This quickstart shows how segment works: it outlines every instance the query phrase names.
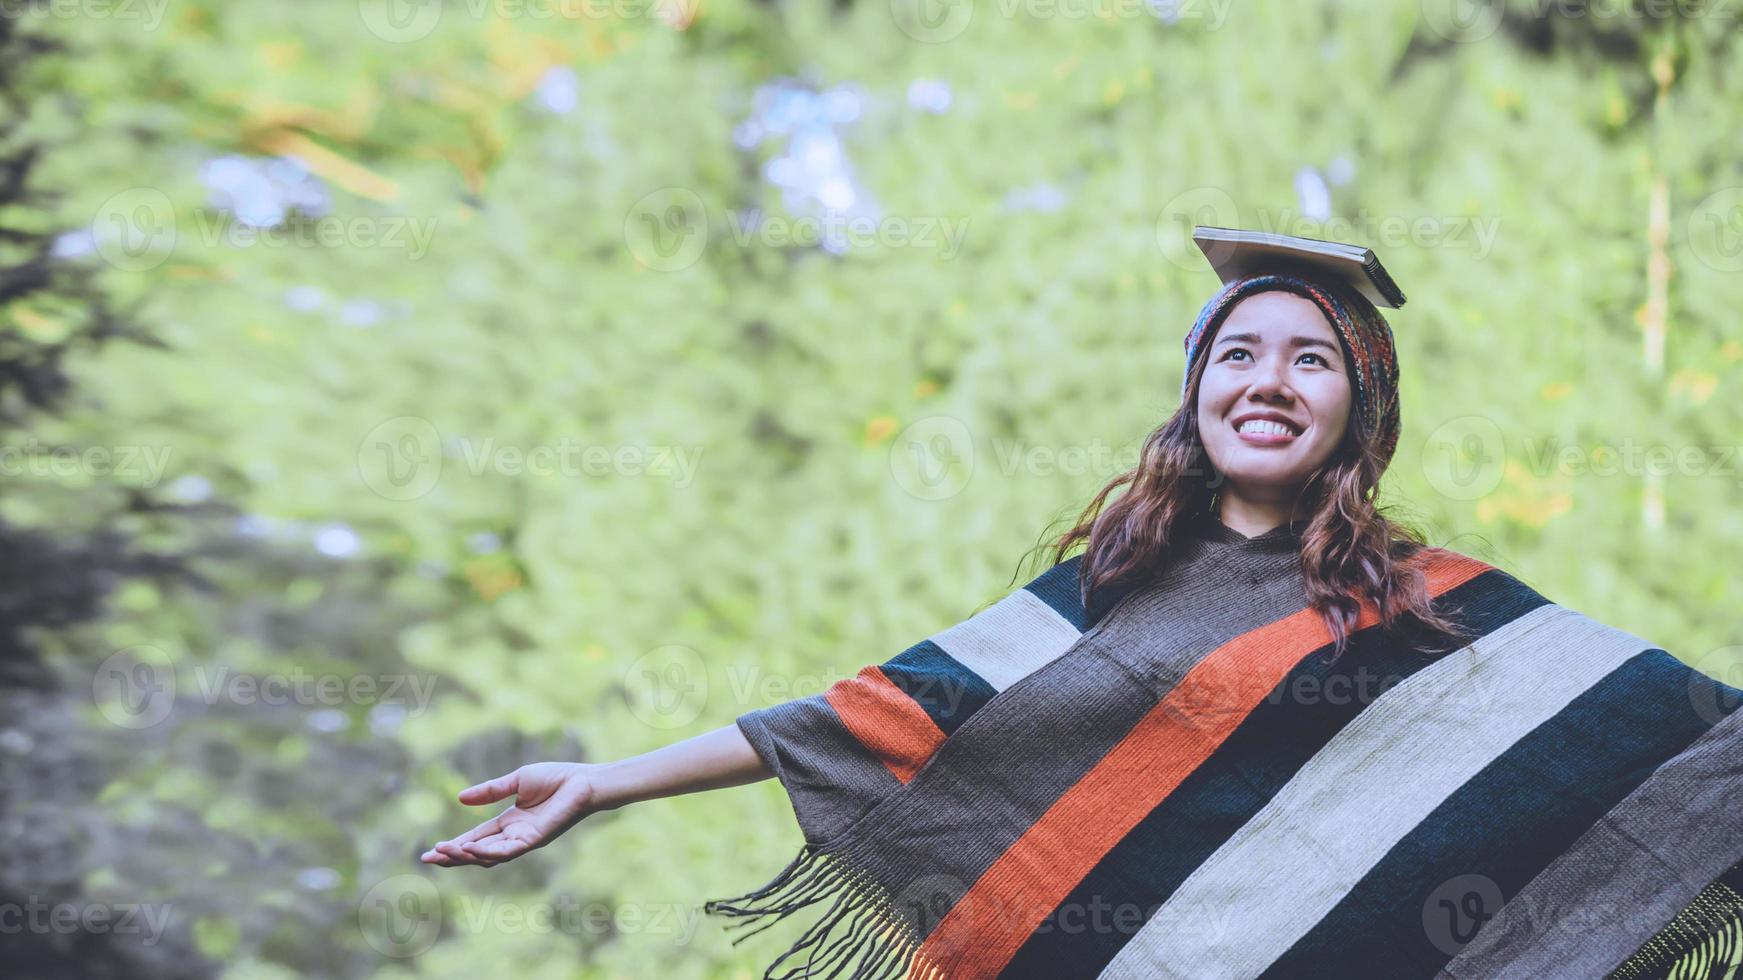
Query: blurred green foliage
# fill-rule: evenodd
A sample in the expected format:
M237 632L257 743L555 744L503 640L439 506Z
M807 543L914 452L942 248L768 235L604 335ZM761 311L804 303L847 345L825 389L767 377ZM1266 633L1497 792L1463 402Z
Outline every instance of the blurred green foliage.
M65 559L53 567L8 558L19 597L67 578L89 584L100 605L28 628L7 655L49 672L14 699L0 756L8 840L50 840L0 884L83 902L167 904L173 924L150 949L115 938L116 975L750 977L786 942L780 929L733 948L699 903L758 884L787 860L799 837L776 784L657 801L591 818L550 849L490 871L426 869L415 855L482 817L452 801L460 787L537 758L616 759L704 731L882 660L1011 587L1026 549L1080 509L1178 402L1181 336L1216 283L1184 235L1193 221L1362 240L1376 247L1411 299L1396 314L1406 424L1385 497L1434 541L1505 565L1551 597L1709 667L1739 636L1742 459L1743 267L1743 44L1718 16L1574 15L1537 3L1461 28L1424 4L1294 2L1077 5L976 2L916 21L913 4L715 1L606 16L547 16L562 4L227 4L181 1L27 18L16 27L66 47L18 61L9 143L42 145L30 179L54 199L7 201L6 221L40 236L69 230L60 264L89 270L139 335L104 340L88 297L47 288L6 292L0 322L7 360L38 365L56 344L69 388L52 404L7 400L0 437L15 461L104 448L68 473L17 463L0 476L0 527ZM833 127L856 201L874 201L880 238L837 254L775 235L805 212L768 179L790 141L743 137L781 78L790 92L849 92L854 110ZM253 233L214 198L201 169L224 157L299 159L329 203ZM429 701L395 708L383 691L276 706L210 693L226 676L292 676L427 683ZM102 678L139 662L175 682L167 717L149 725L118 707ZM1557 467L1554 445L1589 463L1627 444L1703 454L1662 477ZM947 85L948 100L917 107L915 81ZM546 929L522 918L586 908ZM1663 324L1662 364L1645 342Z

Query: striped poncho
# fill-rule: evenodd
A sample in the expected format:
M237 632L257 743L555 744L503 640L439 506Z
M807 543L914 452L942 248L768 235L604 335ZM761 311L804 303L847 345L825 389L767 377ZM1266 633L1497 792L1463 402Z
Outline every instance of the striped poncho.
M1717 879L1743 856L1743 735L1738 692L1640 638L1549 601L1509 573L1457 552L1427 547L1404 559L1423 571L1436 607L1478 638L1447 654L1411 652L1425 636L1404 625L1382 628L1367 605L1343 655L1332 657L1332 635L1309 605L1299 566L1300 524L1248 538L1211 519L1189 532L1163 575L1086 614L1078 599L1078 557L1065 561L976 615L817 695L741 715L737 724L789 794L805 843L796 859L763 889L705 906L716 913L773 921L807 908L816 915L767 975L933 978L1594 977L1682 954L1708 931L1688 911L1713 905ZM1708 916L1737 926L1734 905Z

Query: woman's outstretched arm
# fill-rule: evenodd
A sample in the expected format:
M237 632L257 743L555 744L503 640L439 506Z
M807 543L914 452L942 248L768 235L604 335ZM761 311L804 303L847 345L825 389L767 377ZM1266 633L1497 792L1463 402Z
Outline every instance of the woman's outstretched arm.
M587 815L644 800L745 784L773 776L735 723L619 762L594 764L549 762L525 765L515 771L461 791L458 800L477 807L514 797L514 805L457 837L436 844L421 856L422 862L447 867L463 865L494 866L549 843Z

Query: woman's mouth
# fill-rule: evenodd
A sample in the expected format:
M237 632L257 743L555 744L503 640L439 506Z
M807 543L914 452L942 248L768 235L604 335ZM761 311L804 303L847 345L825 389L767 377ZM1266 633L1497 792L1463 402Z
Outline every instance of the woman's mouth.
M1284 423L1268 420L1250 419L1235 427L1239 437L1248 444L1262 446L1286 445L1296 440L1300 434L1292 427Z

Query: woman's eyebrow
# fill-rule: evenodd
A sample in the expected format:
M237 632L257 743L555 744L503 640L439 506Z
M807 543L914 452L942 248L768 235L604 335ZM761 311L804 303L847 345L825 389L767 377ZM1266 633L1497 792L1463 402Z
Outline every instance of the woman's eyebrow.
M1290 343L1293 348L1314 347L1322 347L1333 350L1338 350L1334 344L1316 337L1297 336L1290 339ZM1241 342L1255 344L1262 343L1262 339L1259 335L1252 333L1237 333L1224 336L1218 339L1217 346L1231 342Z

